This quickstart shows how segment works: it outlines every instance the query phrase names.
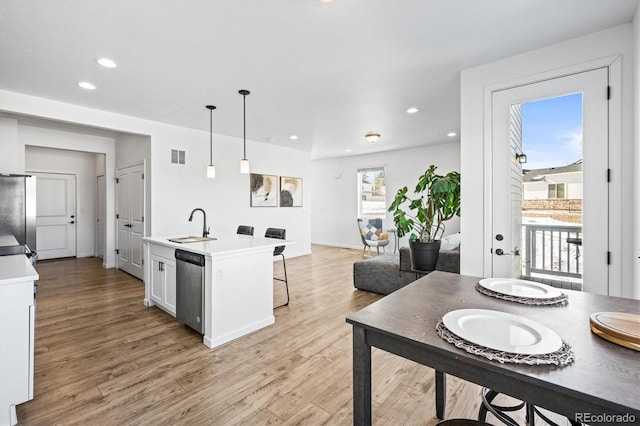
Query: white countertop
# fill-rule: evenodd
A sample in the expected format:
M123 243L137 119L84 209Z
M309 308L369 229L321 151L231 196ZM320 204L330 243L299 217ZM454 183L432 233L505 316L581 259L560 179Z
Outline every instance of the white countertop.
M0 235L0 246L11 246L20 245L15 237L16 236L11 235Z
M0 285L8 284L27 281L38 280L39 276L29 260L24 254L17 254L19 255L0 256Z
M177 243L168 240L171 239L186 237L189 235L177 235L153 237L144 237L143 241L188 251L214 257L218 255L237 254L258 249L288 245L293 243L293 241L255 236L236 234L213 233L209 236L217 240L189 243Z

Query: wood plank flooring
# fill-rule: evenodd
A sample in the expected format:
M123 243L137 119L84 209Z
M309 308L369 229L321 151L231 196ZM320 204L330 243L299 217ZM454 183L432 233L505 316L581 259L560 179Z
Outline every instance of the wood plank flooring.
M212 350L205 347L200 336L157 307L147 308L143 305L144 287L142 282L118 270L101 268L101 259L93 258L42 261L37 265L40 276L37 298L35 377L35 399L17 407L19 423L27 425L77 424L152 425L164 424L215 425L322 425L352 425L351 352L351 327L345 323L345 317L379 299L375 294L354 290L352 282L352 263L362 257L360 251L313 245L313 255L287 259L291 304L275 311L276 324ZM372 392L375 424L432 425L436 423L433 378L433 370L374 348ZM479 401L480 387L449 376L447 418L476 417ZM274 281L274 304L282 303L285 295L283 282ZM282 263L273 265L277 274L281 271Z

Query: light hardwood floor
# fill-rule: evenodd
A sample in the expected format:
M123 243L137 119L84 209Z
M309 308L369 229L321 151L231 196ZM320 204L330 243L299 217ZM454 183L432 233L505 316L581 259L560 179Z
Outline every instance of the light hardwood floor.
M159 424L224 425L298 424L303 425L352 424L351 327L345 323L345 317L379 299L375 294L354 290L352 282L352 263L361 258L361 251L313 246L313 254L287 260L291 301L289 306L275 311L276 324L212 350L203 345L199 336L156 307L146 308L143 304L144 288L142 282L118 270L101 268L101 259L91 258L45 261L38 263L40 277L37 298L35 377L35 399L18 407L19 423L28 425L81 424L155 425ZM375 423L393 425L431 425L436 423L433 382L433 370L374 348L372 393ZM479 401L480 387L448 376L447 418L476 417ZM274 280L274 303L278 305L285 296L283 283ZM277 274L281 271L282 263L273 265Z

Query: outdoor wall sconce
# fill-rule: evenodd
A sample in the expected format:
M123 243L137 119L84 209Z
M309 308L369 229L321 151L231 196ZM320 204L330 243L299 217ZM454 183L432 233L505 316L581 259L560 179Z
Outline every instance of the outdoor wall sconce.
M522 153L516 153L515 157L517 162L521 164L523 164L527 162L527 158L526 154Z

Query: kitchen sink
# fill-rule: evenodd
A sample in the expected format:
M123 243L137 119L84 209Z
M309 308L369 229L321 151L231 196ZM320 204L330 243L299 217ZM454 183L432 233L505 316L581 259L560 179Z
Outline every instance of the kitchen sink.
M169 239L169 241L177 243L193 243L197 242L212 241L217 239L215 238L210 237L206 237L188 236L190 237L185 237Z

